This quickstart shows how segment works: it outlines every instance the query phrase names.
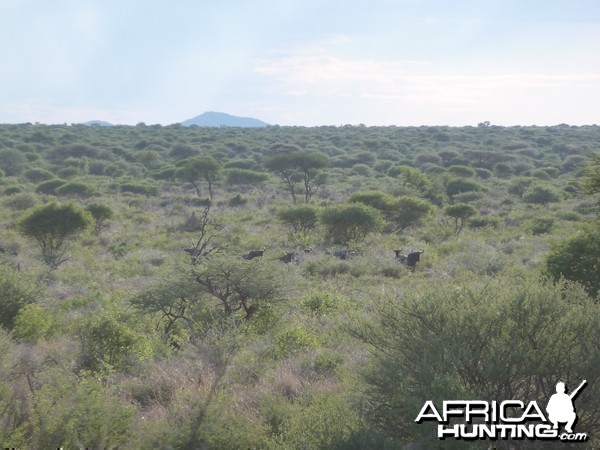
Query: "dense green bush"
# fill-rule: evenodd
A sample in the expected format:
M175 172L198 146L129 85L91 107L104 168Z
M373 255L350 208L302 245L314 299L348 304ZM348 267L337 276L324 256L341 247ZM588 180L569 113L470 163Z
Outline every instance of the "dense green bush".
M23 170L27 161L27 159L24 153L15 149L6 148L4 149L0 149L0 168L6 176L15 176L20 174Z
M599 360L592 349L600 339L598 320L600 305L591 301L578 286L561 283L556 285L538 280L506 277L430 281L425 284L407 286L400 297L383 301L377 307L376 321L357 333L364 342L372 346L371 365L363 372L368 416L372 423L400 443L419 441L427 447L437 445L431 425L414 423L419 411L428 399L438 404L447 399L477 399L498 401L516 399L545 401L545 387L554 385L558 379L579 380L585 376L589 384L587 395L578 399L578 409L581 429L595 430L600 428L600 412L594 405L600 388L597 384Z
M396 230L402 231L409 227L417 226L433 211L433 207L431 203L418 197L408 196L404 196L395 201L393 212L389 219Z
M38 168L32 168L27 170L23 173L23 177L32 182L37 184L38 183L54 178L54 175L50 172L44 169Z
M373 190L371 191L364 191L353 194L348 201L351 203L361 203L380 211L384 216L389 217L394 212L396 201L396 197L381 191Z
M318 219L318 208L311 205L299 205L277 210L277 216L280 221L296 233L301 233L305 234L311 231L316 227Z
M157 186L148 184L132 183L124 183L119 186L121 192L126 192L135 194L139 194L151 196L154 196L158 194L159 190Z
M446 184L446 194L451 198L458 194L469 192L477 192L484 191L485 187L479 183L473 180L469 179L450 179Z
M236 185L249 186L258 185L267 181L268 175L264 173L253 171L255 170L250 170L238 168L235 168L226 170L226 176L227 184L232 185Z
M546 260L546 273L556 281L563 277L568 280L576 281L582 284L592 297L597 297L600 291L600 226L596 225L580 233L574 237L558 244L552 249Z
M72 196L76 197L85 198L92 196L95 192L93 188L89 185L85 183L75 181L66 183L60 186L56 189L56 193L60 196Z
M456 177L466 178L475 177L476 173L475 169L471 167L462 165L453 165L447 168L447 172Z
M35 240L41 250L43 261L52 268L56 268L66 260L65 256L68 249L68 239L82 231L91 223L91 218L85 211L75 204L69 203L59 204L55 202L36 208L19 222L19 228L22 234Z
M28 305L37 301L38 295L35 285L28 276L14 271L3 265L0 268L0 325L6 329L11 330L15 324L15 321L21 310Z
M50 314L49 311L42 306L37 304L28 304L21 308L14 321L14 327L13 332L15 337L22 340L35 341L48 335L53 324L53 318Z
M151 348L147 338L126 323L122 317L117 317L111 314L94 314L83 321L80 327L79 334L81 348L79 362L81 368L97 372L102 372L114 370L126 372L134 370L136 365L151 355Z
M105 229L109 226L108 221L112 218L114 214L113 210L109 207L105 205L97 203L92 203L85 208L92 216L94 220L94 234L97 236Z
M29 209L33 207L37 204L37 200L36 196L30 193L26 192L24 193L20 193L13 195L9 198L4 201L4 205L11 209L18 211L23 211Z
M43 182L38 185L35 190L38 194L39 193L50 195L57 195L57 189L67 183L68 181L56 178L55 179L51 179Z
M375 209L365 205L358 204L343 205L331 206L323 209L320 214L319 219L324 226L329 239L338 244L347 244L352 241L362 241L368 234L377 230L380 226L382 222L382 218L379 212Z
M529 186L526 190L523 195L523 200L528 203L540 204L555 203L559 201L561 197L559 192L555 188L550 185L545 185L536 183Z

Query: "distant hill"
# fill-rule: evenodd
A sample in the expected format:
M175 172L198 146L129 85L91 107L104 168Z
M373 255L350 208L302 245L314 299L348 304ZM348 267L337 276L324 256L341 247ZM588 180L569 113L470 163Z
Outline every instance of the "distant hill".
M269 126L269 124L260 120L254 118L240 117L218 112L206 112L200 115L182 122L181 125L186 126L190 126L194 125L202 127L264 127Z
M85 122L84 125L91 126L112 126L114 125L110 123L105 121L96 120L92 120L92 121Z

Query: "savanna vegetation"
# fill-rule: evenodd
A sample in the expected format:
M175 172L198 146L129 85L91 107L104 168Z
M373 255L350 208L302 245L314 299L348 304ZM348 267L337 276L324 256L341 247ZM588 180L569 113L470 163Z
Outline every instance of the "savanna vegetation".
M256 129L165 126L0 125L0 446L23 448L329 449L464 448L465 442L435 439L435 425L414 423L425 400L457 399L547 401L560 379L573 389L584 378L589 383L577 398L578 430L591 438L578 448L598 448L600 432L600 226L597 219L600 195L600 126L498 127L483 123L476 127L271 127ZM495 441L495 448L550 448L551 442ZM413 271L396 258L394 250L423 252ZM472 441L469 447L488 448L489 442Z

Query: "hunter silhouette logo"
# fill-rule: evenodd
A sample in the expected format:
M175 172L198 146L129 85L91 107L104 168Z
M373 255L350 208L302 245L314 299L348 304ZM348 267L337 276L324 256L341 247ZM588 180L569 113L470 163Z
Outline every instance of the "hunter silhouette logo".
M553 440L583 442L588 439L587 433L573 433L573 427L578 418L572 402L588 382L584 379L576 389L567 394L565 383L560 381L556 385L556 393L551 396L546 407L546 415L535 400L524 402L520 400L488 401L482 400L443 400L441 407L437 407L432 400L426 401L415 420L418 424L427 421L437 422L437 438L442 439L452 438L460 440L497 439L512 439L517 440L530 439ZM563 432L559 432L560 424L565 424Z
M566 421L565 431L569 433L573 433L572 428L577 418L573 404L573 400L588 381L584 380L571 394L565 394L565 384L559 381L556 385L556 394L553 394L548 403L546 408L549 420L553 423L553 429L558 429L559 423L565 423Z

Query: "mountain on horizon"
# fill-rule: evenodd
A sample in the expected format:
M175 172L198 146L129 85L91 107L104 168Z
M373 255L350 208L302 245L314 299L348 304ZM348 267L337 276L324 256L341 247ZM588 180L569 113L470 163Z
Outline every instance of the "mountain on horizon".
M181 125L186 126L215 127L264 127L269 126L269 124L258 119L246 117L241 117L219 112L205 112L205 113L190 119L181 122Z
M105 121L97 120L92 120L84 123L83 124L87 126L113 126L113 124Z

